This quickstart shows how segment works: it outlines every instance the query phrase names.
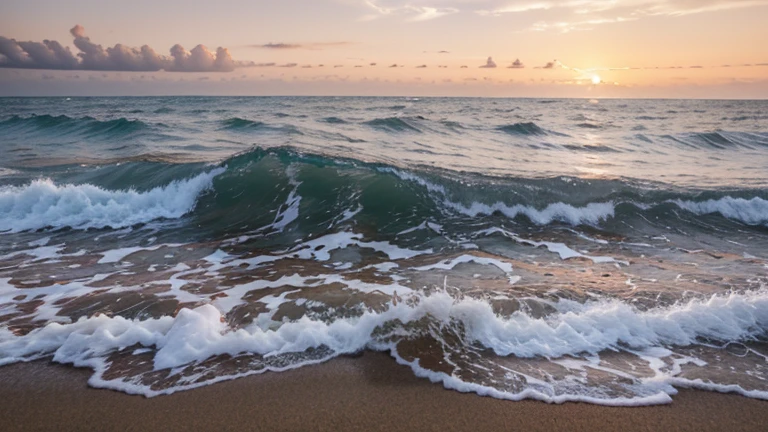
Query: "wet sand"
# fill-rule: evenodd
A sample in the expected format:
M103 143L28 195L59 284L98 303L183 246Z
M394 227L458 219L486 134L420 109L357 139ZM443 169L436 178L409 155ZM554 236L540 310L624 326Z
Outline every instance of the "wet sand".
M356 430L410 430L414 431L481 430L549 430L589 431L600 430L643 431L764 431L768 425L768 402L727 394L682 390L671 405L634 408L614 408L578 403L555 405L532 401L511 402L452 391L414 376L409 368L398 365L385 353L367 353L358 358L339 358L323 364L285 372L253 376L151 399L86 387L90 371L41 361L0 367L0 430L95 430L99 431L122 430L322 430L333 431Z

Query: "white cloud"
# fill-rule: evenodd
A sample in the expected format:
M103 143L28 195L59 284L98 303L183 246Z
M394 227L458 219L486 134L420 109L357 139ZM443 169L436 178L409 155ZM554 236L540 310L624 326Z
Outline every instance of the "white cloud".
M373 20L385 16L400 16L404 17L406 21L426 21L461 12L459 8L454 6L442 6L439 4L448 3L455 4L463 3L459 0L449 1L442 0L423 1L419 0L415 0L408 2L388 0L364 0L364 4L376 13L362 16L359 20L366 21Z
M644 17L659 16L668 16L672 17L768 5L768 0L359 0L371 12L359 19L364 20L371 20L386 16L398 16L408 21L426 21L457 13L472 13L488 17L497 17L512 14L523 16L530 16L540 24L530 27L531 30L553 30L562 32L591 29L596 25L636 20Z
M768 5L768 0L556 0L523 2L495 1L490 0L484 3L497 6L495 7L474 10L478 14L484 16L500 16L508 14L519 14L523 15L537 12L539 16L545 11L548 19L543 21L538 21L529 28L536 31L553 30L564 32L592 29L595 25L632 21L646 17L659 16L675 17L703 13L762 6Z

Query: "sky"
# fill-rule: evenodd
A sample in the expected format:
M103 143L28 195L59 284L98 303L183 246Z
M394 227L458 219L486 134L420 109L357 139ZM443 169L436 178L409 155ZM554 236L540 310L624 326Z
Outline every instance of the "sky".
M354 95L403 96L602 97L768 99L768 0L217 0L68 0L1 0L0 5L0 96L155 95Z

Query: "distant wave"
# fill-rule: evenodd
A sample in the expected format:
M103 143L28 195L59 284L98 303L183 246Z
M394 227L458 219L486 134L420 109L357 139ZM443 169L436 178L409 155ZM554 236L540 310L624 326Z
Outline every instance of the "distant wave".
M272 125L264 122L253 120L244 119L239 117L233 117L220 121L221 126L220 130L226 130L234 132L275 132L292 135L303 135L303 132L296 126L290 124L280 125Z
M585 122L583 122L576 125L577 127L587 129L600 129L604 128L601 125L593 123Z
M528 136L541 136L546 135L549 133L540 127L536 124L532 122L528 122L524 123L517 123L501 126L497 128L498 130L506 133L511 135Z
M266 123L258 121L244 119L237 117L230 118L220 121L224 129L236 130L251 129L257 129L265 127Z
M35 115L27 117L15 116L0 122L0 128L26 129L33 132L38 131L54 130L64 133L77 133L89 135L99 134L112 135L123 135L150 129L154 126L141 121L122 118L107 120L98 120L92 117L83 117L77 118L64 115L53 116L47 115ZM164 125L159 123L154 125L163 127Z
M392 110L397 111L406 109L408 107L405 105L392 105L390 106L374 106L366 108L366 111L373 111L388 110Z
M321 122L332 124L347 124L348 122L338 117L326 117L319 120Z
M699 133L690 135L690 137L699 141L709 146L717 148L724 149L737 143L731 140L723 134L716 132L710 133Z
M413 125L413 118L390 117L386 118L377 118L363 123L377 129L392 132L423 132L419 128Z
M609 146L605 145L572 145L564 144L563 147L570 150L579 151L591 152L606 153L606 152L611 153L616 153L620 152L620 151Z
M467 128L461 123L456 121L443 120L439 122L439 123L448 128L454 130L462 130Z
M691 147L698 148L722 150L741 148L753 149L756 147L763 147L768 146L768 133L733 132L721 131L713 132L697 132L675 135L665 135L662 137L674 142Z

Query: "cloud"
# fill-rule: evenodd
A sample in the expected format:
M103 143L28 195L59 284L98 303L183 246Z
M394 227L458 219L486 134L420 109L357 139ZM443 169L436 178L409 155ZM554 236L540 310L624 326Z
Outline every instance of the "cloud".
M488 58L485 65L480 66L480 68L496 68L497 66L497 65L492 58L493 57L488 57Z
M360 20L365 21L374 20L386 16L402 16L406 17L406 21L417 22L430 20L457 13L461 10L456 7L448 6L435 6L433 1L428 2L415 0L406 3L398 0L364 0L363 3L375 13L361 17Z
M273 43L273 42L262 44L247 45L248 48L266 49L275 50L297 50L301 49L310 50L320 50L331 47L342 46L351 44L350 42L342 41L338 41L336 42L324 42L302 43Z
M677 16L759 6L768 4L768 0L624 0L620 1L614 0L531 0L527 1L520 1L512 4L508 1L491 1L485 3L496 3L500 5L489 9L474 10L478 14L484 16L499 16L507 14L523 14L531 12L551 10L561 10L567 14L587 15L600 13L625 12L640 16L655 16L660 15Z
M505 5L491 10L483 9L474 11L481 16L499 16L510 13L518 13L539 10L546 10L556 6L550 2L530 2L532 3Z
M268 44L256 45L249 45L253 48L276 49L296 49L303 48L303 46L298 44L275 43L266 43Z
M286 68L293 68L299 65L296 63L287 63L285 64L280 65L277 67Z
M541 68L544 69L554 69L555 67L555 63L553 62L548 62Z
M203 45L198 45L188 53L181 45L178 44L171 48L171 56L174 60L169 64L164 65L159 69L164 69L171 72L230 72L234 70L236 66L229 52L226 48L218 47L215 54L211 52ZM104 69L107 70L127 70L125 69ZM149 70L160 70L158 69L146 69Z
M395 63L395 64L390 65L389 68L398 68L399 66L399 65Z
M277 63L271 62L267 63L254 63L253 62L252 67L275 67Z
M164 70L172 72L231 72L237 67L255 66L253 62L235 62L226 48L218 47L214 53L202 45L198 45L190 51L186 51L181 45L174 45L170 50L170 56L159 55L148 44L136 49L119 43L112 47L105 48L93 42L86 36L84 27L78 24L70 30L75 46L79 52L75 56L69 48L63 47L59 42L46 40L42 42L18 41L0 36L0 67L28 69L114 71L155 71Z
M418 65L420 66L416 66L416 68L427 68L427 65Z
M521 69L525 67L523 63L518 59L517 59L507 68L514 69Z
M440 50L442 51L438 51L438 54L448 54L451 52L444 50Z
M490 0L482 3L496 3L497 7L475 10L478 15L496 17L508 14L535 14L540 17L545 12L554 20L537 22L528 30L537 31L555 30L564 33L575 31L592 30L596 25L626 22L656 16L677 17L696 14L754 7L768 5L768 0L603 0L533 0L514 2Z
M385 17L400 17L407 21L427 21L458 13L472 13L490 19L511 14L538 18L545 17L550 21L540 21L528 29L534 31L556 31L563 32L591 30L598 25L637 20L655 16L678 17L695 14L714 13L728 10L752 8L768 5L768 0L338 0L363 5L370 12L359 19L363 21L375 20Z

